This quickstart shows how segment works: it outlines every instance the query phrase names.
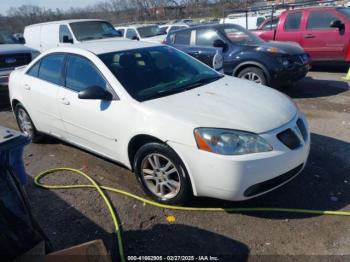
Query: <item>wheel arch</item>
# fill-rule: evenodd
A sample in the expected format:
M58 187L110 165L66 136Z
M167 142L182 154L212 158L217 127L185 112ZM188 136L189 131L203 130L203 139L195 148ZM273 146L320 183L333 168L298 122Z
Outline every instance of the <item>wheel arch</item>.
M168 142L158 138L152 135L144 134L139 134L137 135L136 135L129 141L128 146L128 156L131 169L132 172L134 172L134 158L138 150L139 149L144 145L148 143L156 142L160 143L165 144L174 151L182 162L185 168L186 168L186 172L188 176L192 193L197 196L197 192L193 177L189 169L189 166L187 162L180 153L175 150Z
M255 67L262 70L263 71L267 81L267 84L269 84L271 80L271 78L270 74L268 70L264 65L259 62L255 61L248 61L241 63L234 68L233 71L233 76L237 77L240 72L245 69L249 67Z

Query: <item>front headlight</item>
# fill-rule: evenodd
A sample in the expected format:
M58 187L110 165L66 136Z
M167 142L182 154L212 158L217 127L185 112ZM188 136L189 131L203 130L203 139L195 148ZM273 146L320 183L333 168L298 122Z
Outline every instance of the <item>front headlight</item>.
M272 146L267 143L263 138L256 134L240 131L231 130L227 129L211 128L195 128L194 133L196 142L199 149L223 155L239 155L262 152L272 151Z
M288 58L284 57L276 57L279 62L280 63L285 67L287 68L288 67L292 64L291 63Z

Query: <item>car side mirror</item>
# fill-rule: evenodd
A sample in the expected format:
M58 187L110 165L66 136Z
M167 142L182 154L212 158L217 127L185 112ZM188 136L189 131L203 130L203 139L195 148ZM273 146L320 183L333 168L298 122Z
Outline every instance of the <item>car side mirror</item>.
M138 36L134 36L133 35L132 40L136 40L139 41L140 40Z
M24 37L20 37L19 36L18 41L20 44L25 44L26 42L25 43L25 38Z
M330 23L330 27L333 28L338 28L339 30L343 30L345 26L344 23L343 23L339 20L334 20Z
M69 38L69 36L65 35L63 37L63 43L69 43L73 44L73 39Z
M91 86L87 88L83 90L82 90L78 93L78 97L79 99L96 100L110 101L113 100L113 95L108 91L99 86Z
M223 48L224 51L227 47L227 45L223 40L219 39L215 39L217 40L214 40L213 45L214 47L219 48Z

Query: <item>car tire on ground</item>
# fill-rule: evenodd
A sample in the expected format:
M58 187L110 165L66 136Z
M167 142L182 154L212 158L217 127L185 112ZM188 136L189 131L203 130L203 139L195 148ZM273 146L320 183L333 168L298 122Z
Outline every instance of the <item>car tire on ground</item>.
M137 152L135 157L134 166L135 173L137 176L144 190L150 197L159 202L167 204L184 204L191 196L191 185L184 165L178 155L167 145L159 143L149 143L142 146Z
M249 67L244 69L240 72L239 73L237 77L240 78L255 82L256 83L260 84L265 85L267 84L267 80L263 70L260 69L256 67Z
M18 103L15 108L15 110L14 110L17 123L20 130L23 133L30 138L33 143L40 142L44 136L38 132L29 115L25 108L24 108L22 104Z

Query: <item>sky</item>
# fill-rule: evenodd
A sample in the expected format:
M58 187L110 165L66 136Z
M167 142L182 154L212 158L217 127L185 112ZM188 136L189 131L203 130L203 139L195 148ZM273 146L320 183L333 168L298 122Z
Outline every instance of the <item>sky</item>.
M83 7L97 3L101 1L102 0L0 0L0 14L5 15L7 11L10 7L18 7L22 5L36 5L42 7L56 9L54 8L59 8L63 10L69 9L71 7Z

